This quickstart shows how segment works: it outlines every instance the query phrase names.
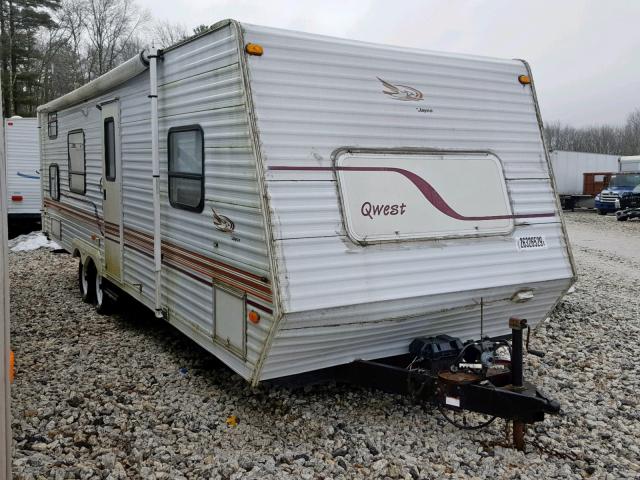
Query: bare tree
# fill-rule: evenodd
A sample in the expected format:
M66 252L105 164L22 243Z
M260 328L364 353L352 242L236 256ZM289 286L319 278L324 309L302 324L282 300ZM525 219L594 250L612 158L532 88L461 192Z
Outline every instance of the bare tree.
M173 23L163 20L158 20L152 24L150 35L156 47L161 48L165 48L180 42L188 38L190 34L187 28L183 25L179 23Z
M67 46L70 47L72 56L71 62L68 66L73 71L73 88L81 86L88 77L88 73L83 67L83 56L85 47L86 29L87 5L85 1L81 0L63 0L56 20L61 29L64 33Z
M635 152L635 154L640 154L640 107L628 115L623 134L624 142L627 152Z
M87 0L87 14L86 23L89 42L89 72L92 77L96 77L110 70L123 60L123 53L130 48L130 44L137 41L136 34L140 28L149 21L150 15L146 10L142 10L131 0Z
M620 155L633 155L640 154L640 107L628 116L624 126L618 126L606 125L578 128L560 124L559 122L547 124L545 128L545 137L549 148L553 150L565 150Z

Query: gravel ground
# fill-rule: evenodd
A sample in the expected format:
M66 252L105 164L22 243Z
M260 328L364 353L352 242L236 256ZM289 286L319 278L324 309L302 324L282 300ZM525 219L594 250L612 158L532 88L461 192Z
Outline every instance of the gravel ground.
M128 306L126 313L105 318L80 301L76 288L76 259L42 250L10 254L12 293L12 345L16 355L16 378L12 391L14 451L14 478L103 478L112 479L135 478L407 478L640 478L640 415L638 411L640 308L640 222L617 223L613 217L599 217L591 212L566 215L580 276L575 292L565 298L551 318L538 327L531 347L547 351L545 358L527 358L527 377L562 403L563 415L548 418L528 431L526 453L505 448L504 422L498 421L483 431L463 432L446 423L438 412L430 412L399 397L354 387L327 386L291 391L262 387L254 389L182 335L138 309ZM604 233L626 237L623 249L595 239ZM233 414L239 418L238 426L229 426L226 420ZM635 251L625 246L634 241Z

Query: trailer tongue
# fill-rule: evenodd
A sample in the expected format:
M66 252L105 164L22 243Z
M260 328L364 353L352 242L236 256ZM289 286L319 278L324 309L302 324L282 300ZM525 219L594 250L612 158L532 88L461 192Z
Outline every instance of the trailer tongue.
M506 339L485 339L463 343L459 339L445 335L417 338L411 343L408 354L376 361L357 360L349 364L330 368L314 374L316 379L332 379L338 382L375 388L386 392L409 396L417 401L430 404L437 408L449 422L461 429L479 429L487 426L498 417L513 422L513 444L516 449L524 450L525 425L543 420L545 414L558 414L560 410L559 402L546 397L532 384L523 379L523 351L539 357L545 354L528 348L528 338L523 346L523 331L530 331L526 320L513 317L508 322L512 331L510 344ZM473 411L486 417L479 421L468 421L466 414ZM290 384L292 379L278 379L277 384ZM456 414L462 415L461 421L454 418Z

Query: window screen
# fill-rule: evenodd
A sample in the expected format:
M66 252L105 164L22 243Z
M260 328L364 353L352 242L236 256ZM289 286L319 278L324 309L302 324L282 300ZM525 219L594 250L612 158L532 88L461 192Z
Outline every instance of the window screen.
M104 150L105 172L106 181L114 181L116 178L116 163L115 140L115 126L113 117L110 117L104 120Z
M85 173L85 142L83 130L77 130L68 133L68 156L69 178L69 188L71 192L82 194L84 195L86 190Z
M48 135L49 139L53 139L57 138L58 132L57 112L51 112L49 113L48 114L48 122L47 120L48 128Z
M59 168L57 164L51 164L49 167L49 190L50 198L54 200L59 200L60 195L59 186Z
M203 131L199 125L173 128L169 130L168 138L169 170L169 197L170 203L173 207L200 212L204 209L204 152Z

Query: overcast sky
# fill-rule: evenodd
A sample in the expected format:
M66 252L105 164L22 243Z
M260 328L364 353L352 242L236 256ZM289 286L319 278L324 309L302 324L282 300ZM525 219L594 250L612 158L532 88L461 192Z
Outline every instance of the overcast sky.
M304 0L192 0L181 2L173 0L139 0L140 4L151 11L154 17L180 23L189 28L201 24L211 24L226 17L252 23L353 39L433 50L527 59L532 67L544 122L559 121L577 126L607 123L622 124L629 112L640 106L640 0L538 0L532 1L498 0L325 0L320 2Z

